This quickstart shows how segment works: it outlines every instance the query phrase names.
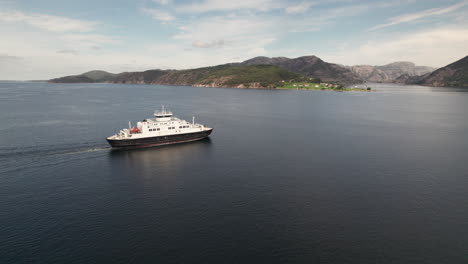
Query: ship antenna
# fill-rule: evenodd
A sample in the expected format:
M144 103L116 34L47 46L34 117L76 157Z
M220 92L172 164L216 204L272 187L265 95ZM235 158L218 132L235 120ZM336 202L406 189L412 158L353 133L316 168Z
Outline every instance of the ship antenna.
M128 125L129 123L129 128L131 128L131 121L129 121L129 122Z
M193 116L192 123L194 126L194 123L195 117Z

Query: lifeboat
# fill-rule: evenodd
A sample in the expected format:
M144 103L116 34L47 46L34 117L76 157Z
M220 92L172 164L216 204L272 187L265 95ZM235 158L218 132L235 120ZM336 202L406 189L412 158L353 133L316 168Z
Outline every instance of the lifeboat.
M136 128L133 128L129 131L132 133L136 133L140 132L140 129Z

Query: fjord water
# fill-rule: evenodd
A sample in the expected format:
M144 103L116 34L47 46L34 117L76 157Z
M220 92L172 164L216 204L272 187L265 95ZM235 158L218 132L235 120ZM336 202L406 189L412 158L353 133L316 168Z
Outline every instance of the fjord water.
M11 263L297 263L467 263L468 236L468 93L457 89L386 85L374 85L375 92L351 92L233 89L163 86L96 84L58 84L15 82L1 82L0 87L0 263ZM193 114L198 122L214 128L213 136L199 142L143 149L111 151L104 139L128 124L148 117L163 104L179 117L190 120Z

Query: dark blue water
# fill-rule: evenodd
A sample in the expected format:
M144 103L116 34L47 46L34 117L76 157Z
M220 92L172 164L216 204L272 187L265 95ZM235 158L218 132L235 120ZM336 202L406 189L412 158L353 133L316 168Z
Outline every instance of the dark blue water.
M2 82L0 90L0 263L323 263L468 263L468 92L453 89L375 85L375 92L285 91L132 85L83 84L12 83ZM194 114L197 121L215 129L210 139L192 143L136 150L110 151L104 138L127 126L128 120L137 121L148 117L163 104L170 108L177 116L190 120Z

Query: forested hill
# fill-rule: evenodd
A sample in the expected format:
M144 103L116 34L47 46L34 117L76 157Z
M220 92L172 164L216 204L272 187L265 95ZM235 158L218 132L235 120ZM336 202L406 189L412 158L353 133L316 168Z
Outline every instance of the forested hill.
M185 70L151 70L140 72L127 72L114 75L107 82L115 83L138 84L173 85L186 85L195 86L218 87L255 88L274 88L283 81L296 80L302 80L306 78L299 74L291 72L273 65L237 65L227 64L216 66ZM101 82L84 75L69 76L50 80L50 82L62 83L63 82Z
M263 88L275 86L279 81L292 79L311 78L331 83L343 84L343 85L363 82L360 78L350 70L341 65L328 63L315 56L304 56L298 58L292 59L281 57L274 58L262 57L258 57L239 63L232 63L215 66L184 70L151 70L140 72L126 72L118 74L113 74L102 71L94 71L85 73L80 75L68 76L50 80L50 82L61 83L86 82L100 82L123 83L176 85L184 85L222 87L254 87Z

